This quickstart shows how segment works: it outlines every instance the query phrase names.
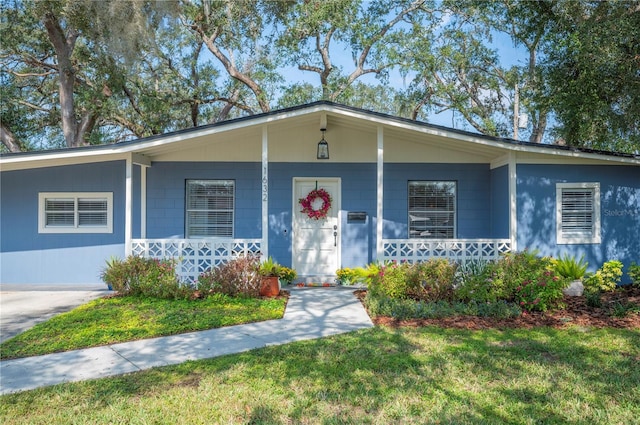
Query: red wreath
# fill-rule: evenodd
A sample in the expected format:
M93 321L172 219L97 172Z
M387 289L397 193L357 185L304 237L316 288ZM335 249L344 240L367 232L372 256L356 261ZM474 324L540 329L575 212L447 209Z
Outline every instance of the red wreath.
M329 210L331 207L332 199L329 193L322 188L313 190L304 198L299 199L299 202L302 207L301 212L306 214L310 219L319 220L326 218ZM318 198L323 201L321 208L317 209L313 209L312 204Z

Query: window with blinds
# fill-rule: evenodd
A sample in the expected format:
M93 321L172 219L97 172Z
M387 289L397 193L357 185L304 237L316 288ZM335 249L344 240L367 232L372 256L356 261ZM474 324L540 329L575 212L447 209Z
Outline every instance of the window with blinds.
M186 216L185 233L187 238L226 237L232 238L234 225L234 195L235 182L231 180L186 180Z
M112 233L112 193L39 193L39 233Z
M451 239L456 237L456 182L452 181L409 181L408 212L409 238Z
M563 244L580 243L600 243L600 223L599 184L595 183L572 184L564 183L563 184L557 184L556 192L557 212L557 243Z

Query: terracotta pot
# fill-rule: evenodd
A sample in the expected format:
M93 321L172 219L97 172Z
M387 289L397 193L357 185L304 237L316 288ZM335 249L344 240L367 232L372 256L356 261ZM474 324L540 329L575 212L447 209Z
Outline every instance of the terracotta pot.
M274 297L279 295L280 289L279 280L277 276L271 276L267 277L262 277L260 293L261 296L270 297Z

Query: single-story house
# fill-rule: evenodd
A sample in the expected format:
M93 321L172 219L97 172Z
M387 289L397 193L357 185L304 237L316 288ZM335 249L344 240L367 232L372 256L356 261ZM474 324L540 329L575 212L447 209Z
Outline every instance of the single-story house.
M461 261L478 258L492 259L507 251L537 249L543 255L584 254L592 272L609 259L619 259L627 268L633 261L640 262L640 156L489 137L323 101L117 144L0 155L0 283L84 284L97 282L107 259L135 254L159 258L174 257L180 260L179 272L183 279L193 282L201 272L225 259L251 252L259 253L296 269L301 279L332 279L338 268L360 266L378 260L421 260L433 257L446 257Z

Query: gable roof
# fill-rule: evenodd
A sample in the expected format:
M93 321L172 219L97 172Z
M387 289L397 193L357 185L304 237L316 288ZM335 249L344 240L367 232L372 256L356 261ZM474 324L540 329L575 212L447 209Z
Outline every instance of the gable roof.
M228 120L153 136L110 144L26 152L0 154L0 171L46 166L52 162L76 163L123 159L132 154L143 154L160 149L164 146L215 133L231 131L291 120L302 119L323 113L329 115L374 126L380 125L418 134L434 135L490 148L498 148L505 151L528 152L534 154L552 154L558 156L602 160L633 165L640 165L640 155L604 151L566 146L533 143L506 138L490 136L390 115L327 101L319 101L311 103Z

